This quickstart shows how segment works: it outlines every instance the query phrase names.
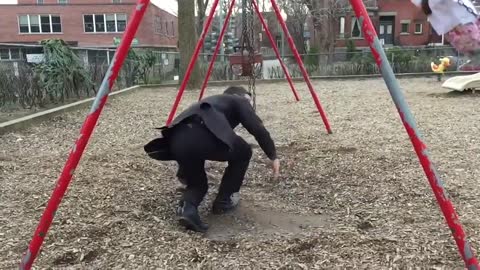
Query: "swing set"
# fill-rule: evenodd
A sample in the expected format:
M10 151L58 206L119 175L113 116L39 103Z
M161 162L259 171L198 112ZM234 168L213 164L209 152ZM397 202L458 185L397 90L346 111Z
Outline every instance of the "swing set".
M472 270L480 270L480 266L471 247L452 203L448 197L437 171L430 158L425 144L422 139L412 114L397 81L362 0L349 0L352 7L362 26L362 30L381 73L404 126L442 212L467 269ZM28 248L23 256L20 265L20 269L30 269L37 256L60 204L91 136L116 79L130 48L131 43L148 6L150 0L138 0L136 6L112 61L100 87L90 111L86 117L81 129L80 134L72 149L45 209L41 217ZM167 120L167 125L171 123L175 114L206 36L213 19L219 0L215 0L211 9L200 38L197 43L192 57ZM327 119L316 94L290 34L282 17L278 6L275 0L270 0L272 7L286 37L319 112L329 134L331 130ZM240 75L251 77L254 73L253 65L260 60L261 56L253 50L252 40L243 36L242 46L248 53L248 64L242 54L234 54L230 56L231 65L241 65L242 69ZM275 43L259 9L256 0L243 0L244 4L248 1L250 9L255 11L265 30L297 101L299 99L289 74L279 54ZM219 39L204 82L199 99L203 97L216 56L235 2L232 1Z

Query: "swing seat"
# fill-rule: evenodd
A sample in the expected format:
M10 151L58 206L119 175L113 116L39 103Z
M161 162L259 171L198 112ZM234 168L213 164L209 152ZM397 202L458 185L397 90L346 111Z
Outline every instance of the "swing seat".
M229 57L229 62L234 74L238 76L252 76L253 74L252 66L249 64L250 60L250 56L247 54L243 54L242 56L241 52L235 52L237 53L230 54ZM253 61L254 64L262 64L263 62L263 55L260 53L255 52L254 54Z

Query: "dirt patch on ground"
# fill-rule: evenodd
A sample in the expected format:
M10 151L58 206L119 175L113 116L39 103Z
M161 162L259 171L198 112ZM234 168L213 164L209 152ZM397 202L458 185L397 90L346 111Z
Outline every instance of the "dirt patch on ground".
M143 151L143 145L158 134L154 128L164 125L177 89L144 90L111 100L103 113L67 193L60 207L35 265L43 269L353 269L464 269L462 261L403 127L383 81L374 79L355 81L315 81L315 87L329 119L334 133L328 136L304 82L295 83L303 101L296 103L286 83L256 86L259 113L276 142L282 165L280 178L274 182L264 153L256 146L241 195L241 207L231 215L211 216L210 210L225 164L207 163L211 186L208 196L199 210L212 228L206 235L187 232L177 224L174 214L178 196L175 177L176 164L157 162L148 158ZM89 108L65 114L25 130L0 136L0 269L15 269L29 242ZM477 250L480 246L480 187L478 183L480 158L478 100L467 95L457 98L440 98L430 95L447 93L439 83L420 78L400 80L432 157L456 208L473 247ZM187 92L181 104L181 110L197 98L199 91ZM254 145L258 143L240 127L238 132ZM221 92L224 88L213 87L208 90L209 94Z
M300 214L288 213L272 209L263 209L258 205L256 206L249 202L242 201L238 208L232 213L225 215L209 215L206 220L211 225L206 235L207 238L219 241L226 241L241 235L252 237L272 238L279 234L292 235L300 234L307 228L313 229L324 228L328 226L328 217L320 215L313 215L309 216Z

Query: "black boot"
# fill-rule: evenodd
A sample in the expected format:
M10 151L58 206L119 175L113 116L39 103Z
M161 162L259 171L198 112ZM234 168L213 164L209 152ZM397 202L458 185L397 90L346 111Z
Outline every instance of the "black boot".
M229 212L235 209L239 203L240 198L238 192L237 192L235 193L234 193L229 196L223 196L219 194L213 203L212 209L212 213L215 214L221 214Z
M178 208L177 209L177 216L178 214L180 224L186 228L197 232L206 232L208 229L208 225L202 222L198 213L197 207L190 203L185 201L181 202Z

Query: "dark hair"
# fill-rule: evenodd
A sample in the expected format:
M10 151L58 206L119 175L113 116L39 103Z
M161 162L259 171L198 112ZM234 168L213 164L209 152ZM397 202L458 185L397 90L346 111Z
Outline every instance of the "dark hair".
M246 95L251 95L244 87L238 86L229 86L224 92L224 94L235 95L243 96Z
M432 14L432 10L430 9L428 0L422 0L421 6L423 11L426 15L430 15Z

